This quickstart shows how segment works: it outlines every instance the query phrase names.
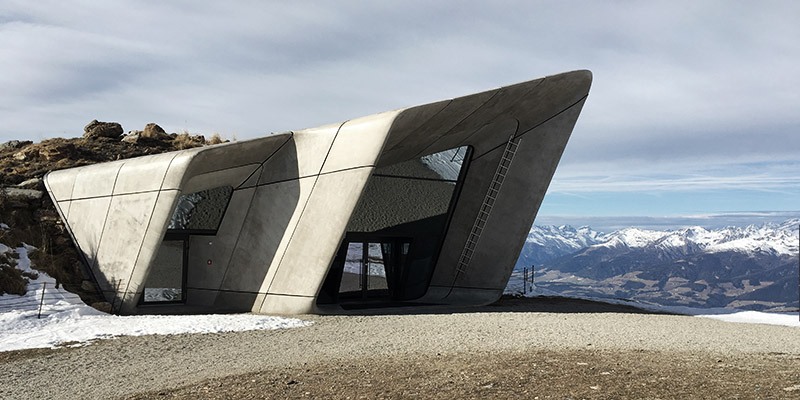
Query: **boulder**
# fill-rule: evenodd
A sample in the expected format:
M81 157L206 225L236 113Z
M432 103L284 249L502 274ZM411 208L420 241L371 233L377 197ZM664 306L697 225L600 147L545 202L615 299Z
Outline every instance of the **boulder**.
M117 139L123 135L124 131L121 125L115 122L103 122L96 120L94 120L85 126L83 137L89 139L93 139L103 137Z
M143 130L140 135L142 137L152 139L164 139L169 137L165 131L158 125L154 123L148 123Z

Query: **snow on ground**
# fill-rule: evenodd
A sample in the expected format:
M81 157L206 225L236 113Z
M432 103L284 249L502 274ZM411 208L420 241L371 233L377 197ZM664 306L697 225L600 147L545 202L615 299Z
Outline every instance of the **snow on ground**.
M39 275L38 279L30 281L28 293L24 296L8 295L0 296L0 308L6 312L0 313L0 351L5 351L35 348L51 348L67 345L84 345L94 340L125 336L156 335L283 329L307 326L311 323L297 319L250 314L175 316L115 316L98 311L84 304L76 295L55 287L55 280L43 272L36 271ZM11 249L0 243L0 252L16 252L19 257L17 268L26 271L31 271L28 253L33 248L27 247ZM46 303L42 308L42 319L38 318L42 287L46 287Z
M710 318L729 322L746 323L756 323L774 325L779 325L795 327L800 327L800 321L797 313L769 313L754 311L737 311L737 312L721 314L694 314L699 317ZM699 313L704 310L698 310Z

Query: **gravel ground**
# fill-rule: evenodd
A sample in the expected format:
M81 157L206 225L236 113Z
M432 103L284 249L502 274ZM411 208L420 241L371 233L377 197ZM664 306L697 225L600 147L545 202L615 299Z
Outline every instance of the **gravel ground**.
M639 313L629 308L561 300L505 300L498 305L472 309L432 309L426 314L392 314L392 310L383 310L388 315L301 316L315 323L308 327L286 330L193 335L125 337L76 348L0 353L0 399L86 399L172 397L187 398L214 398L325 397L347 397L335 385L345 385L363 370L377 372L394 392L364 391L365 397L439 397L443 394L465 397L513 397L510 392L484 393L480 390L507 387L529 371L532 364L544 365L549 358L562 367L542 376L561 377L559 381L535 380L550 389L562 386L569 390L573 381L581 376L577 368L593 364L602 369L646 373L668 372L678 382L682 381L680 370L701 380L707 363L736 366L731 371L761 371L780 380L773 382L753 373L718 375L716 382L735 384L750 376L755 382L744 382L744 387L766 386L782 397L800 396L800 331L796 328L750 324L737 324L693 317ZM505 370L503 374L469 379L470 385L443 373L454 369L474 374ZM616 397L676 397L678 392L638 392L616 391ZM302 392L286 392L286 386L300 387L293 375L308 383ZM222 390L231 385L254 392L233 392ZM406 392L412 387L428 387L424 392ZM441 391L420 384L423 382L434 383ZM314 386L329 392L305 390ZM447 392L449 386L463 391ZM254 383L249 390L242 382Z

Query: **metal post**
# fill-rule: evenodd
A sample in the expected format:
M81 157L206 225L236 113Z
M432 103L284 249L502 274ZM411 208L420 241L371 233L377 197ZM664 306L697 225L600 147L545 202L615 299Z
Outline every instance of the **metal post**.
M527 267L524 267L523 284L523 294L526 294L527 292L527 275L528 277L527 271Z
M44 283L42 287L42 293L39 307L37 319L40 319L41 317L41 312L45 294L46 288L46 283Z

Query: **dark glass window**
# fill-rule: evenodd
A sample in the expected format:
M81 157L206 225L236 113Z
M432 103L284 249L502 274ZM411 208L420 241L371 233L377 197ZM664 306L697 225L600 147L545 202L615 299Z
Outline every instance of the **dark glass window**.
M224 214L231 196L233 189L229 186L223 186L192 193L180 195L179 199L169 223L168 229L173 230L217 230Z

